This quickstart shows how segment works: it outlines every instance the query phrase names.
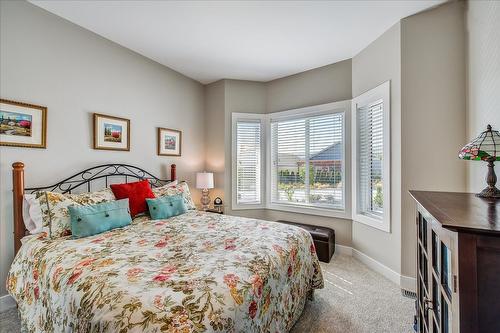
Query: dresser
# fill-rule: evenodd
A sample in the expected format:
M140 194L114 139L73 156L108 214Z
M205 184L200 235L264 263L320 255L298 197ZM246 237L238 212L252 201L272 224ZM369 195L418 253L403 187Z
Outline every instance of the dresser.
M432 192L424 191L409 191L417 203L416 223L417 227L417 298L416 315L418 332L500 333L500 200L479 198L469 193Z

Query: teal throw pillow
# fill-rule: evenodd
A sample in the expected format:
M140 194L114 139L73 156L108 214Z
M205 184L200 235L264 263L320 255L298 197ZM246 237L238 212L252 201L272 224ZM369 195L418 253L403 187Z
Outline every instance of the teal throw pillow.
M164 219L183 214L187 211L187 208L182 195L176 195L174 196L167 196L161 197L154 199L146 199L148 206L150 214L153 220Z
M74 238L80 238L98 234L107 231L129 225L132 221L129 210L129 198L87 206L79 206L73 205L68 207L71 220L71 231Z

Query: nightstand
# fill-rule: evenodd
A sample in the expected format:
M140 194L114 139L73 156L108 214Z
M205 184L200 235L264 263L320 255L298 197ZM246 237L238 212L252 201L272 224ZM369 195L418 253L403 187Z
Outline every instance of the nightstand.
M219 211L214 209L209 209L205 211L208 212L221 214L223 214L223 211Z

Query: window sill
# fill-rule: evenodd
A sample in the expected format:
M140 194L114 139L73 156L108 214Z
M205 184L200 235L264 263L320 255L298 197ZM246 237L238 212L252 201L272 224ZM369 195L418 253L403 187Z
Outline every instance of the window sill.
M355 222L360 223L379 230L383 231L387 233L391 233L390 227L390 223L389 219L381 218L383 219L377 219L367 215L357 214L353 214L352 220Z
M231 210L237 211L238 210L250 210L265 209L266 207L265 205L259 204L251 204L239 205L235 205L233 204L231 208Z

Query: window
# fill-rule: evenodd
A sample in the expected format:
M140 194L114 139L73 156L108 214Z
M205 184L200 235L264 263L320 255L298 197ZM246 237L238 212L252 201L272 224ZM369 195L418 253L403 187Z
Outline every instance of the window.
M254 114L232 113L232 210L262 208L335 217L350 218L350 196L350 149L345 149L350 143L350 132L346 133L346 127L350 131L350 113L351 101L343 101L268 114Z
M343 210L344 206L343 172L344 166L344 112L339 112L314 116L283 120L279 120L271 122L271 154L272 158L271 173L272 182L271 195L271 203L275 203L302 206L310 206Z
M353 191L353 220L390 232L390 125L390 84L387 82L353 99L353 109L354 113L353 120L353 178L354 182Z
M263 203L262 182L263 163L262 158L263 154L262 145L262 121L257 118L252 118L253 115L246 115L238 114L238 116L233 118L233 131L234 135L233 146L233 156L237 156L233 163L233 207L237 208L245 206L249 207L261 205Z

